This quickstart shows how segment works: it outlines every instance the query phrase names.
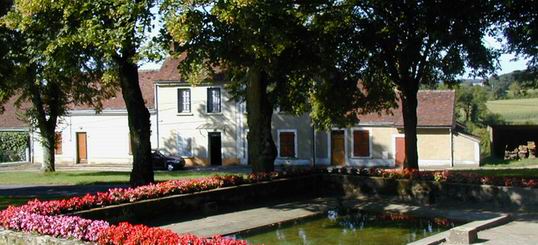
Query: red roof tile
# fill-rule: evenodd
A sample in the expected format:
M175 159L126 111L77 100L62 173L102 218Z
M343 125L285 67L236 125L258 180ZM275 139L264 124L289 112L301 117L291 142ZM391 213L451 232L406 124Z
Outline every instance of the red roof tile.
M418 121L417 126L422 127L452 127L455 121L454 115L455 99L455 92L452 90L421 90L418 94L418 104L417 111ZM403 118L401 110L401 102L399 102L397 108L393 108L388 114L384 112L380 114L376 113L371 113L358 116L361 124L393 125L397 127L403 127Z
M155 78L155 80L164 81L181 81L181 78L178 67L181 61L185 59L186 55L182 53L178 58L174 58L168 57L164 62L161 67L159 71L159 73Z
M155 77L159 74L159 70L141 70L138 72L139 76L139 82L141 91L147 108L151 109L155 108L154 89L154 85ZM118 89L115 96L104 101L103 102L103 110L111 110L126 109L125 103L120 89ZM91 106L82 104L84 105L77 105L72 109L77 110L84 110L93 109Z
M28 124L23 120L20 120L19 115L22 116L22 110L17 109L14 104L17 98L15 96L11 98L4 104L4 109L5 109L4 113L0 114L0 129L23 129L28 128Z

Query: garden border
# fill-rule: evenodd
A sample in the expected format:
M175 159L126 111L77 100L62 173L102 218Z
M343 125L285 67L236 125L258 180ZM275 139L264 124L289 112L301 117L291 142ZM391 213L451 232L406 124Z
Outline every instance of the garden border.
M450 202L459 201L487 202L490 206L493 201L498 205L510 205L523 209L534 206L538 204L538 188L527 188L457 183L415 178L406 179L398 175L390 175L382 177L340 173L336 174L331 173L319 174L310 170L298 175L281 175L275 173L276 178L272 178L267 175L262 175L260 179L255 175L239 182L234 182L242 179L236 176L229 179L221 179L225 184L221 183L219 188L199 191L198 187L194 187L193 192L143 200L143 197L137 201L70 213L79 216L96 218L91 215L108 220L115 217L120 221L131 218L125 214L154 209L162 211L171 208L178 210L204 207L209 209L213 205L224 205L236 203L243 203L247 200L263 198L274 198L275 194L284 195L308 194L312 195L325 194L340 194L346 197L358 197L362 196L377 197L393 196L400 201L415 202L425 204L448 201ZM29 232L22 232L3 230L0 241L11 244L9 237L16 237L23 233L25 237ZM465 235L476 232L475 228L464 227L459 232ZM36 238L35 243L39 244L40 237L55 238L48 236L36 236L32 233ZM58 238L59 241L72 242L72 239ZM149 212L148 216L152 216L156 213ZM29 241L22 241L23 245ZM388 171L382 173L392 173ZM231 201L230 197L235 197ZM146 208L151 205L151 209Z

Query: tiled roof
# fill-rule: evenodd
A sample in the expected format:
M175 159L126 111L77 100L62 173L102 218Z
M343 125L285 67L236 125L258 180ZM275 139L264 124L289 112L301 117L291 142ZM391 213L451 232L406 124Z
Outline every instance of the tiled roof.
M454 116L455 100L455 92L452 90L421 90L418 94L418 104L417 111L418 121L417 126L422 127L453 127L455 120ZM361 124L393 125L397 127L403 127L403 118L401 110L401 101L399 101L397 108L392 108L388 114L384 112L380 114L376 113L371 113L358 116Z
M138 72L139 76L139 81L140 87L145 104L148 109L155 109L154 89L154 85L155 77L159 74L159 70L141 70ZM119 88L115 96L103 101L103 110L113 110L126 109L121 90ZM83 105L77 105L70 109L74 110L86 110L93 109L91 106L82 104Z
M0 129L24 129L28 128L28 127L27 123L20 119L18 115L22 116L21 112L22 110L17 109L15 106L16 97L15 96L11 98L4 104L4 109L5 109L4 113L0 114Z
M185 59L185 54L181 54L178 58L167 58L162 65L158 73L159 73L155 78L155 80L164 81L181 81L181 77L179 72L178 67L181 61Z

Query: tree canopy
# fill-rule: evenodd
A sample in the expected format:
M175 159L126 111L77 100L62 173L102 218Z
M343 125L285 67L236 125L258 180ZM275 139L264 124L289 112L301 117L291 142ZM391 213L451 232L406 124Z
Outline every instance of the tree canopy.
M9 51L3 56L3 63L8 63L8 71L2 71L4 81L0 91L2 103L12 96L17 96L17 105L27 101L32 102L30 107L25 111L26 117L32 125L37 127L41 136L41 141L45 149L45 157L42 168L45 171L54 171L54 155L55 133L56 126L60 117L66 114L69 106L84 103L100 108L102 99L110 93L105 83L98 83L100 74L93 71L92 67L102 66L92 56L88 55L92 48L77 41L67 41L64 23L73 20L65 18L62 9L48 6L46 11L37 11L36 6L36 1L15 1L14 7L0 20L0 25L3 30L4 36L9 39L9 43L5 43Z
M113 0L80 1L60 0L16 0L16 7L3 20L4 25L19 34L16 44L20 44L20 51L11 46L11 61L16 60L17 70L28 77L17 77L17 81L26 81L21 88L21 99L27 98L32 101L35 110L30 110L42 133L47 133L45 146L49 149L47 158L53 160L54 131L58 117L64 115L69 104L74 103L94 104L99 109L100 95L106 95L114 89L120 87L127 107L132 149L134 162L130 182L134 186L154 182L151 161L150 129L149 112L145 106L139 84L137 63L140 58L139 53L141 44L145 38L145 32L150 26L151 14L150 9L155 2L150 0Z
M271 134L271 117L274 109L279 107L296 114L310 112L315 124L318 128L329 128L336 124L343 126L357 121L356 112L364 112L393 105L393 100L388 99L384 104L381 98L393 98L386 88L370 91L367 81L362 87L358 87L359 73L362 63L362 54L350 52L355 44L346 42L352 27L341 23L349 22L351 12L339 5L337 1L326 1L297 3L293 1L226 1L220 0L197 2L166 0L163 5L165 25L170 38L176 45L175 55L187 53L181 67L188 79L193 76L199 79L200 69L213 78L216 66L226 74L226 78L232 82L231 87L238 97L246 98L248 115L249 133L249 160L257 171L272 171L276 151ZM367 100L366 97L376 98L379 100Z
M352 24L355 31L356 52L363 52L366 59L362 73L364 80L385 80L390 81L396 86L401 100L404 123L406 154L405 168L418 168L417 139L417 116L416 112L417 104L417 94L420 84L455 80L457 76L463 74L466 66L479 75L484 75L493 70L496 53L484 46L482 39L488 32L494 20L493 15L494 5L489 0L471 1L458 0L454 1L430 1L424 0L402 1L359 1L351 0L342 2L351 6L355 14Z

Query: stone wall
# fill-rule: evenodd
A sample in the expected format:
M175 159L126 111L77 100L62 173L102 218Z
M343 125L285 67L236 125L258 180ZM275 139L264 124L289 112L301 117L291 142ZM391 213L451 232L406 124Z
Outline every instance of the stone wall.
M33 234L31 233L6 230L0 228L0 245L41 245L45 244L48 245L80 245L91 244L79 240L71 239L63 239L50 236Z
M322 192L327 193L341 195L348 197L378 197L380 198L390 196L401 201L409 201L421 204L448 203L462 203L471 205L478 204L486 204L492 207L499 207L521 209L521 210L534 209L538 208L538 189L513 187L506 187L487 185L479 185L448 183L442 183L430 181L421 181L402 179L389 179L378 177L371 177L331 174L323 176L323 185Z

